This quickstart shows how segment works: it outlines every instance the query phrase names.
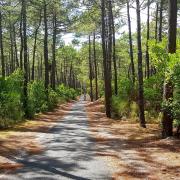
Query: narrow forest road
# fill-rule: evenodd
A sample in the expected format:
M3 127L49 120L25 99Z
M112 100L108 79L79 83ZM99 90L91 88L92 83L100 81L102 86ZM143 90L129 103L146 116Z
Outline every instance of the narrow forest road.
M57 126L53 128L50 132L46 133L40 133L37 138L42 144L45 148L45 151L41 154L29 156L30 155L22 155L21 157L17 157L17 162L21 163L25 166L23 168L16 171L12 174L0 175L0 179L8 179L12 180L19 179L17 180L25 179L38 180L36 179L59 180L69 179L78 180L89 180L87 179L97 180L95 179L102 180L111 179L110 171L103 160L96 156L96 150L95 143L90 136L90 131L88 125L87 118L85 110L85 103L81 100L74 104L69 112L63 119L58 122Z

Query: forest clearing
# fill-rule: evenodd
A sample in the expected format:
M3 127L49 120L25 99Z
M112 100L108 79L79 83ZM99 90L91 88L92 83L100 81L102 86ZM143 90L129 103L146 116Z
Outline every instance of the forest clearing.
M159 180L180 179L180 59L180 0L75 0L0 0L0 7L0 179L50 179L101 180L146 179Z

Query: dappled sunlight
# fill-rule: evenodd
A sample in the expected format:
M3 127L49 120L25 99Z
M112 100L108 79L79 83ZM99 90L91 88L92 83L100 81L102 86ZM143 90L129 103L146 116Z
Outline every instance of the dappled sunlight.
M54 127L61 118L66 114L67 114L72 105L72 103L68 103L63 105L59 105L53 112L49 112L42 114L37 115L34 119L30 120L27 120L26 122L16 125L13 129L9 130L1 131L0 134L0 172L6 170L11 170L18 169L23 166L21 163L17 163L15 159L14 160L14 156L19 155L23 155L27 154L32 155L38 154L43 152L44 148L43 146L35 136L39 133L46 133L48 132L50 128Z
M98 155L107 161L114 171L113 179L117 180L126 179L175 179L180 176L180 144L178 139L173 138L165 139L161 139L160 134L160 128L158 124L148 124L146 129L140 127L139 124L129 122L129 120L115 120L109 119L105 117L105 113L102 112L102 101L96 101L98 102L88 104L86 108L89 118L89 122L91 129L91 133L98 143L97 148L97 155Z

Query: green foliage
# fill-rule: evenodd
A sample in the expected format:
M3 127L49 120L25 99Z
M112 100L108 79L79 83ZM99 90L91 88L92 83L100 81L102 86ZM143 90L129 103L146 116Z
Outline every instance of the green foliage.
M7 127L12 124L18 121L22 120L24 114L23 109L22 101L23 91L23 74L20 70L16 70L13 74L6 79L5 80L1 78L0 81L0 127Z
M47 99L46 91L45 90L44 83L41 81L35 81L28 84L28 117L33 117L35 113L43 112L48 110Z
M146 110L153 112L161 111L160 110L162 99L162 93L163 79L157 74L153 76L151 76L148 80L147 78L144 82L144 95L146 103L146 107L145 105Z
M132 83L129 79L125 77L121 77L118 84L119 85L119 89L118 96L113 96L112 99L112 109L114 116L118 117L129 116L130 110L130 103L132 95L133 94L135 94L135 90ZM133 93L132 91L133 89Z
M122 97L119 96L113 96L112 99L112 104L113 116L115 117L119 117L128 116L129 112L129 105L127 101L120 98Z
M67 101L73 99L71 100L75 100L78 95L78 92L75 90L71 88L67 87L62 84L63 85L59 85L59 86L56 91L57 91L58 96L61 98L65 99Z
M175 122L175 126L176 126L180 125L180 63L176 65L174 69L174 85L175 83L174 90L173 106L173 111L174 117L176 121Z
M56 93L53 89L49 88L48 93L48 109L51 110L55 108L58 103L58 96L57 91Z
M17 70L11 75L6 79L0 78L0 128L6 128L22 120L23 120L24 115L23 104L23 84L24 78L23 73L21 70ZM61 103L72 99L76 99L78 93L79 92L71 88L68 88L63 85L59 86L57 90L57 92L50 88L49 87L48 92L46 92L43 81L33 81L28 84L28 116L29 118L33 118L36 113L43 112L50 110L51 110L56 107L56 106L60 101Z

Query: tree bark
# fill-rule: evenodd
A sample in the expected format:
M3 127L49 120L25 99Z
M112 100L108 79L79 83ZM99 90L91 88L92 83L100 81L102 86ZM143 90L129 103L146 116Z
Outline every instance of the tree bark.
M127 8L128 22L129 36L129 41L130 51L131 65L132 77L133 85L135 82L135 69L134 62L133 49L132 38L131 23L130 13L129 0L127 0Z
M19 29L20 35L20 39L21 43L20 50L20 67L22 71L23 69L23 45L24 47L23 42L23 34L22 30L23 26L23 7L21 10L21 14L20 17L21 15L20 26L20 31Z
M92 56L91 52L92 54L91 49L91 38L89 34L89 73L90 87L90 94L91 102L93 102L93 86L92 82L93 78L92 73Z
M26 118L28 114L27 104L28 96L27 90L28 80L28 55L27 40L27 35L26 30L27 32L26 22L27 24L26 20L27 22L26 17L26 0L22 0L22 12L23 18L22 16L23 20L23 43L24 47L23 45L24 53L24 100L23 104Z
M172 54L176 53L176 44L177 26L177 0L170 0L168 1L169 7L169 23L168 42L168 53ZM165 138L173 135L173 117L171 112L172 111L168 109L170 108L169 106L163 108L162 127L162 137ZM165 103L169 105L171 103L173 96L173 84L171 80L169 78L168 80L166 79L164 83L164 88L163 99Z
M156 13L155 26L155 39L157 43L158 40L158 17L159 5L157 1L156 6Z
M144 111L144 95L143 82L143 78L142 61L142 51L141 34L141 26L140 11L140 7L139 0L136 0L136 4L137 6L136 10L137 14L137 39L138 55L138 73L139 89L138 88L139 96L139 111L140 123L141 127L147 128L146 127L146 125Z
M111 0L109 0L109 15L111 27L110 26L112 34L111 37L112 35L112 43L113 49L112 47L113 53L112 51L113 55L112 53L113 60L114 70L114 92L117 97L118 93L118 79L117 70L116 55L116 45L115 32L114 17L112 9L112 4Z
M150 0L148 0L147 9L147 35L146 50L146 75L149 80L150 75L150 71L149 58L149 47L148 43L150 38Z
M160 7L159 12L160 10L159 15L160 13L159 20L159 30L158 39L160 43L162 40L162 28L163 14L163 1L165 0L161 0L160 5Z
M5 78L5 67L4 54L3 41L2 26L2 13L0 10L0 41L1 55L1 63L2 73L2 77Z
M53 45L52 52L53 56L52 61L52 65L51 80L51 85L52 89L56 90L55 89L55 86L56 82L55 78L56 74L55 75L56 71L56 43L57 27L57 16L55 11L53 14Z
M93 38L93 44L94 58L95 73L95 82L96 96L96 100L98 100L98 77L97 66L96 51L96 36L94 31Z
M44 54L45 70L45 87L47 95L48 97L48 93L49 79L49 69L48 54L48 33L47 18L47 5L45 0L44 1L44 32L45 30L44 37Z
M101 15L102 33L102 41L103 59L103 63L104 75L105 97L105 98L106 116L110 118L111 116L111 101L112 95L111 78L111 73L110 69L111 65L111 61L112 60L108 59L107 52L107 44L106 40L107 38L106 31L107 33L106 24L106 19L105 21L106 15L106 9L107 1L101 0Z
M41 15L41 11L40 13L40 16L39 23L35 31L34 42L33 53L32 68L31 80L34 81L35 77L35 59L36 55L37 43L37 37L39 29L41 24L41 19L42 21L41 17L42 19Z

